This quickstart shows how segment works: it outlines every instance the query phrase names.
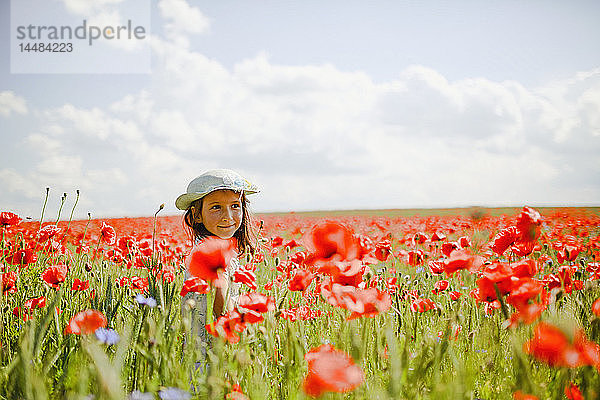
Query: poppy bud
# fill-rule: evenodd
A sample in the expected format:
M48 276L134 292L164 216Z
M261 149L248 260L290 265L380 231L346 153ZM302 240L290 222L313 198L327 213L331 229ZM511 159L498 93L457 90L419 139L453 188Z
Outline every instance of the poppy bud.
M84 265L84 269L88 272L90 272L92 269L92 267L90 263L88 262L87 261Z
M274 260L276 268L278 265L279 267L280 261L279 257L275 257ZM266 260L265 263L266 265Z

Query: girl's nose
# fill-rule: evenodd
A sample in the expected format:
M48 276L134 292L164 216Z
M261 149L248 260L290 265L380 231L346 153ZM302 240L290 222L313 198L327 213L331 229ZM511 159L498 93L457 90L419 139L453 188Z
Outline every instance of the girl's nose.
M223 216L223 220L228 220L232 219L232 215L233 211L229 208L226 208L224 213Z

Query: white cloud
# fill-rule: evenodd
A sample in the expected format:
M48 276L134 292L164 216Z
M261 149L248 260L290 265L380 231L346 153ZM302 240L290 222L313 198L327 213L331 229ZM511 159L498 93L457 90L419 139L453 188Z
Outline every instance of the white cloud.
M111 8L116 5L118 5L125 0L62 0L66 8L69 12L77 15L88 16Z
M158 7L161 15L170 22L166 24L166 29L171 29L176 32L203 33L207 32L210 26L210 20L196 7L190 6L186 0L160 0L158 3Z
M28 146L40 153L45 152L54 152L58 150L61 146L60 141L44 135L38 133L34 133L26 137L25 142Z
M40 187L38 183L26 178L24 175L18 172L13 168L5 168L0 170L0 180L2 183L2 187L8 192L13 193L17 193L28 198L35 198L40 192Z
M6 117L10 116L13 112L20 114L27 114L26 100L22 97L15 95L15 93L11 91L2 91L0 94L0 115Z
M164 25L166 36L172 42L183 48L189 47L189 41L188 34L199 34L206 33L210 27L210 20L196 7L190 6L186 0L159 0L158 7L162 17L168 22Z

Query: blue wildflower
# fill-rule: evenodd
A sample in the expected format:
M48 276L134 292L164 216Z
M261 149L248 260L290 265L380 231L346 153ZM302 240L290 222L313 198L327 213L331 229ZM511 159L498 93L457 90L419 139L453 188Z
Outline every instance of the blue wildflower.
M128 400L153 400L155 396L151 393L144 393L137 390L136 390L132 392L128 398Z
M151 297L146 298L141 294L137 294L135 298L136 302L141 305L145 305L150 307L152 308L156 306L157 304L156 300Z
M117 343L120 339L120 337L116 331L112 329L100 328L98 328L95 332L97 339L101 342L109 345L113 345Z
M160 399L165 400L187 400L191 398L191 394L181 389L173 387L169 387L162 389L158 392Z

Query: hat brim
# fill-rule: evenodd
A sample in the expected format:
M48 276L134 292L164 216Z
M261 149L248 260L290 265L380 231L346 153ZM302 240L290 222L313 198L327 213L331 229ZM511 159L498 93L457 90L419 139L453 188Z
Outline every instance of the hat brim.
M190 207L192 203L217 190L236 190L228 187L223 187L221 188L215 188L209 191L202 193L185 193L181 195L176 199L175 204L178 209L182 210L186 210ZM260 192L257 190L241 190L247 195L254 194Z

